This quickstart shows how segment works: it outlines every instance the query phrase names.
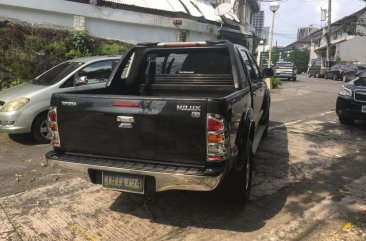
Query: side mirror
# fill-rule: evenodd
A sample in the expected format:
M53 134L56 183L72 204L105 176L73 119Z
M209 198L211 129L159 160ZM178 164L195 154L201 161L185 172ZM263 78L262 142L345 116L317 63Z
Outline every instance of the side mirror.
M79 76L81 77L77 76L79 77L75 77L74 84L76 86L84 85L88 84L88 80L86 76Z
M274 72L272 68L267 68L263 69L263 77L266 78L272 78L274 76Z

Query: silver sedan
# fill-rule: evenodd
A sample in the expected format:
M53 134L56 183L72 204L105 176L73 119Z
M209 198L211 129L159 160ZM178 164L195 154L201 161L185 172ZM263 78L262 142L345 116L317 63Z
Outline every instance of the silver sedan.
M0 93L0 131L11 134L26 133L32 133L33 137L39 142L44 143L48 143L48 130L46 120L50 102L51 94L58 92L66 92L101 88L105 87L105 83L108 79L114 65L120 60L121 56L95 56L76 59L64 62L52 68L36 78L20 85L6 90Z

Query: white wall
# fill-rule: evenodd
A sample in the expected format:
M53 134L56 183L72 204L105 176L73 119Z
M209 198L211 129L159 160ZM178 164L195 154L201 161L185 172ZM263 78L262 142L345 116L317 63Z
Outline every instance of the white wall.
M173 41L177 41L178 36L180 29L188 30L187 35L187 41L204 40L208 39L212 40L217 38L217 31L218 27L210 24L202 23L187 19L183 19L183 24L179 26L174 25L171 18L167 17L102 7L98 7L86 4L77 3L61 0L0 0L0 17L10 18L34 24L42 24L50 26L56 26L69 29L77 28L79 22L74 20L81 16L85 21L85 27L88 32L94 36L115 39L131 43L142 42Z
M361 37L357 36L359 37L353 37L355 38L340 43L336 45L336 57L339 53L339 57L340 57L342 62L355 62L366 63L366 47L365 49L366 43L366 37Z

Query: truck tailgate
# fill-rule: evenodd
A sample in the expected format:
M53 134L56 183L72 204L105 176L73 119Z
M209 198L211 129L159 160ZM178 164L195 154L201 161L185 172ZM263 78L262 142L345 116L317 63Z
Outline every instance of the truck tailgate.
M184 100L164 98L149 98L130 96L102 96L59 94L57 109L61 148L68 152L82 153L115 157L166 162L194 164L204 164L206 160L206 99L198 99Z

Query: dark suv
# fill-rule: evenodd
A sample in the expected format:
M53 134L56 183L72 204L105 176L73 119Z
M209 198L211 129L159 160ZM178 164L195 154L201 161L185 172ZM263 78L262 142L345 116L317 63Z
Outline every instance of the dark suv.
M360 74L360 76L356 79L343 86L338 96L336 107L336 112L338 116L341 123L344 124L353 124L355 120L366 120L366 70Z

